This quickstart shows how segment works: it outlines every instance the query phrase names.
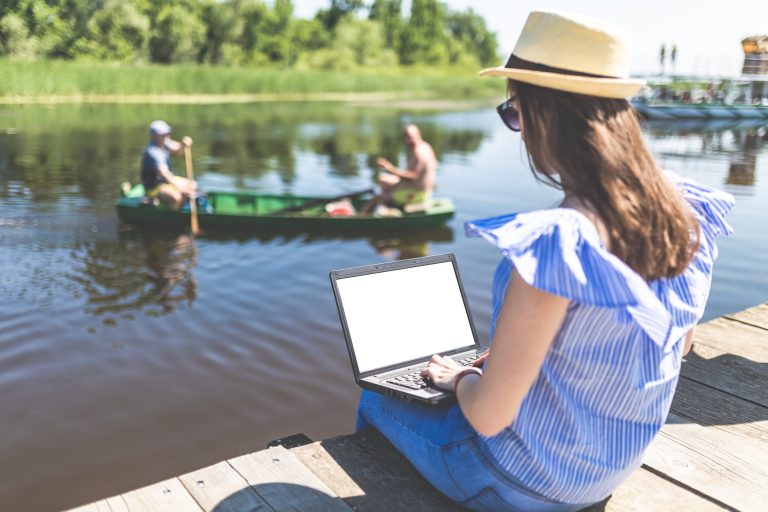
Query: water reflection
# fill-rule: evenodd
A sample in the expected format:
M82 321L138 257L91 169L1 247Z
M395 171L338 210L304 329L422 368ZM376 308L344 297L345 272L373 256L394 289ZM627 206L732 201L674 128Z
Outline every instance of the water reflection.
M655 136L674 135L683 135L713 133L722 133L729 130L742 130L754 128L759 128L766 125L765 119L732 119L692 119L648 120L643 122L643 126L647 132Z
M334 240L365 240L375 252L389 259L405 259L430 255L431 242L448 243L454 241L453 230L448 226L438 226L408 233L386 232L366 236L337 233L312 234L304 232L218 233L204 233L198 242L192 236L153 231L130 230L119 233L115 240L105 239L83 243L73 251L75 266L68 276L79 285L86 298L84 310L88 314L100 317L104 325L115 326L119 320L136 320L136 315L163 316L192 305L199 292L193 270L198 261L198 243L255 242L265 244L278 240L284 243L299 243L306 245Z
M752 128L742 131L734 131L734 137L735 141L742 151L732 155L728 172L727 183L731 185L753 186L755 183L755 172L757 164L758 153L768 140L768 132L763 128L757 129Z
M171 313L182 307L191 305L197 297L197 284L192 270L197 263L198 251L194 239L187 235L168 235L160 233L123 233L115 240L102 240L86 243L75 250L73 255L77 263L70 277L80 284L86 295L85 312L104 318L104 323L108 325L116 323L115 316L131 321L135 312L153 316L159 316Z
M19 181L31 197L37 200L48 200L63 194L71 194L87 198L101 205L109 205L122 181L137 182L140 154L146 143L147 122L155 118L164 118L172 124L177 135L189 134L196 140L193 149L196 174L204 179L206 172L230 177L229 187L244 188L267 176L276 177L283 191L292 191L302 175L357 177L375 169L374 158L381 154L396 162L404 152L400 134L405 119L399 111L387 109L342 108L331 104L260 104L254 105L179 106L116 106L0 107L0 198L7 194L8 182ZM446 155L473 153L488 134L486 127L444 125L439 119L422 124L422 131L440 158ZM321 168L309 168L299 159L303 153L319 157ZM175 160L176 169L184 169L181 160Z
M716 156L726 156L728 160L728 169L724 184L744 187L748 190L755 186L758 156L768 142L768 131L764 120L744 120L725 119L719 120L650 121L645 124L652 141L661 141L669 138L698 142L694 144L679 144L661 148L660 154L665 157L711 160Z
M417 233L395 236L380 236L369 238L369 242L376 252L387 259L394 260L400 260L426 256L430 255L431 242L449 243L453 241L453 230L447 226L441 226L427 232Z

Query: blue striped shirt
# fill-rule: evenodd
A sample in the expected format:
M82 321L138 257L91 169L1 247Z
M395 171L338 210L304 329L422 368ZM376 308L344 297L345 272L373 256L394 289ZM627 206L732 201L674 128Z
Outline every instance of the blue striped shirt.
M735 202L732 196L669 173L668 177L678 186L699 223L701 244L687 271L674 278L647 282L603 246L595 226L582 214L572 209L559 208L490 218L466 223L468 236L481 236L499 248L504 256L494 275L491 338L513 268L531 286L571 300L563 325L556 336L533 385L524 400L515 422L495 436L481 438L497 462L514 478L544 496L566 503L589 503L603 499L642 462L643 453L665 422L678 379L685 335L701 318L709 292L714 261L717 257L716 236L733 232L724 218Z

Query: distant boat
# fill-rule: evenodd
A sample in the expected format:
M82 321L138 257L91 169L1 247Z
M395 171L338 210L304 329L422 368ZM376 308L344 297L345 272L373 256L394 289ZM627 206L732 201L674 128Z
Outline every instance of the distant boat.
M716 76L692 76L674 75L672 76L645 76L649 83L631 101L634 108L645 118L651 120L697 119L703 120L740 119L768 120L768 86L768 75Z
M211 208L210 212L198 211L200 229L211 231L249 231L258 230L317 231L356 232L412 230L418 228L441 225L453 217L455 210L453 202L446 198L433 198L420 208L411 208L397 216L379 216L368 214L360 214L345 216L330 216L324 206L340 197L263 194L252 192L207 191L207 201ZM171 210L156 206L146 199L141 184L123 191L123 195L115 204L119 218L124 222L141 226L161 227L182 229L190 225L189 212ZM351 198L355 210L359 211L368 200L363 198Z

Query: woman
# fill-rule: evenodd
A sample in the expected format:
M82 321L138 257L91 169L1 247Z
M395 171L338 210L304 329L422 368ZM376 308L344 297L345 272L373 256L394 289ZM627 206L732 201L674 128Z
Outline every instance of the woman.
M642 86L642 81L628 79L628 41L624 32L597 21L550 12L532 12L506 66L480 73L508 78L509 99L497 109L507 127L522 134L534 174L565 191L560 208L490 218L467 223L468 235L482 237L498 247L504 256L494 275L491 348L481 368L464 369L448 358L434 356L422 373L440 388L456 391L457 406L431 410L368 392L361 397L359 427L371 425L380 430L434 486L450 498L475 510L576 511L605 498L641 463L643 453L666 420L684 354L689 350L695 324L701 318L709 291L717 235L731 231L724 218L734 203L731 196L660 171L645 144L634 112L626 99Z

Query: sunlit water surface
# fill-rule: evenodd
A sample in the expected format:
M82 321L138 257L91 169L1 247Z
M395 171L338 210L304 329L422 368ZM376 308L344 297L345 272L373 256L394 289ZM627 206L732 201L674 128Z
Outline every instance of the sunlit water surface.
M0 509L5 510L56 510L127 490L264 447L269 440L302 431L314 439L352 432L358 391L353 380L328 279L329 270L406 257L455 252L479 334L485 340L489 328L491 275L500 255L491 245L463 236L463 222L481 216L556 206L559 193L535 182L527 168L519 137L503 128L492 109L437 112L341 105L274 105L158 106L1 107L0 112L0 412L4 429L0 441ZM316 234L206 233L194 240L183 234L143 232L118 224L113 205L120 182L136 179L148 121L162 117L175 126L174 134L194 136L194 168L204 188L328 194L365 188L373 182L373 159L380 154L404 161L399 132L404 123L417 122L441 160L437 195L453 198L458 214L445 228L413 234L342 238ZM721 244L706 320L768 300L768 178L765 129L759 126L677 124L648 126L649 144L665 167L735 194L738 202L729 219L737 232ZM173 161L178 174L183 168L182 160Z

